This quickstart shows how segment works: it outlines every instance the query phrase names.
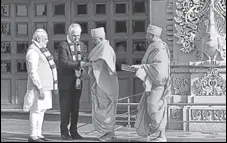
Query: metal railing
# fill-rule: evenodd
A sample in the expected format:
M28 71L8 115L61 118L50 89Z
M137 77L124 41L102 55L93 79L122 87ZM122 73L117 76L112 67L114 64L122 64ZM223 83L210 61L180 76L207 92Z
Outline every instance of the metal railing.
M139 93L137 94L121 98L118 99L118 101L117 105L120 106L118 105L127 106L127 112L126 112L122 114L118 114L117 117L120 117L122 115L126 115L127 113L127 121L123 120L117 120L117 122L127 122L127 127L131 127L131 121L132 123L131 118L131 106L136 106L139 104L137 103L131 103L131 98L139 96L140 96L144 93ZM127 102L125 103L119 103L119 101L124 101L122 100L127 100Z
M139 93L137 94L121 98L118 99L118 101L117 105L123 106L127 106L127 112L125 112L121 114L117 114L116 118L117 117L126 117L121 115L127 115L127 120L115 120L118 122L127 122L127 127L131 127L131 123L134 122L135 122L135 120L131 120L132 114L131 115L132 109L131 111L131 106L136 106L140 103L131 103L131 98L140 96L144 93ZM199 106L214 107L226 106L226 104L224 103L168 103L167 106L176 106L180 107L187 108L194 106ZM190 121L185 120L181 121L168 121L170 122L174 122L189 123L201 123L201 121ZM205 121L208 123L226 123L226 121ZM124 103L118 102L124 100L128 100L126 101L128 102ZM136 110L133 111L137 111L137 108ZM172 96L174 96L173 94Z

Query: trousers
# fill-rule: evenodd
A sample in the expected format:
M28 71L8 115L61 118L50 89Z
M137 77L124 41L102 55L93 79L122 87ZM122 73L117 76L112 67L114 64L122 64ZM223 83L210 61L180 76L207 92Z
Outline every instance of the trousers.
M42 128L44 117L44 113L45 115L46 110L52 108L52 91L44 91L44 95L45 95L43 100L38 99L37 96L38 96L36 91L33 95L32 91L29 95L30 97L34 96L34 100L29 109L29 131L30 137L37 138L41 138L43 137L42 132Z
M43 137L42 132L42 127L43 123L44 115L46 111L46 109L40 110L33 110L33 108L31 108L29 116L29 123L30 129L29 134L30 132L30 137L36 138L40 137L38 138L42 138Z
M70 134L73 135L77 134L78 133L77 130L78 117L79 113L80 99L82 91L81 89L76 89L74 85L72 86L71 86L69 90L59 90L60 109L61 117L60 115L61 119L60 127L61 135L67 135L69 134L68 127L70 121Z

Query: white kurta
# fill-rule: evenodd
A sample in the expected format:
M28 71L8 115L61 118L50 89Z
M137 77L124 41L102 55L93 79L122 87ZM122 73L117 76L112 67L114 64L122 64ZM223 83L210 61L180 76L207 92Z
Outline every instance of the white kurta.
M29 90L27 91L25 96L24 99L25 99L24 102L23 110L26 111L32 110L31 109L35 111L37 110L39 111L45 109L51 109L52 107L52 91L44 91L44 95L45 95L43 100L41 100L37 98L38 96L38 91L34 89L33 90Z
M40 88L42 87L41 82L39 76L37 72L37 68L39 63L39 55L34 49L30 49L27 53L26 57L27 63L28 76L31 78L34 85L34 88L30 90L27 90L26 94L24 98L24 102L23 109L24 111L28 111L32 108L33 110L37 110L48 109L52 108L52 90L45 90L44 92L45 96L43 100L38 99L38 92L35 87Z

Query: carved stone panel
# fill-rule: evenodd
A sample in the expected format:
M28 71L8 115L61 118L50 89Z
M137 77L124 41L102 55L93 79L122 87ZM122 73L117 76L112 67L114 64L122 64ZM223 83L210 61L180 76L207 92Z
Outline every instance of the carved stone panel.
M183 125L182 122L175 122L178 121L183 121L183 110L179 107L170 107L168 111L168 129L177 130L181 130L183 129Z
M174 95L186 95L190 94L190 79L185 77L173 77L172 79L172 83L173 91Z
M212 69L208 69L207 73L195 81L193 82L192 87L192 91L193 95L200 96L226 96L226 79L223 78L225 77L222 77L216 68L210 68Z
M226 41L225 43L226 37L226 1L224 0L184 0L176 0L176 10L174 20L175 18L175 27L176 31L175 35L177 38L176 44L180 44L180 49L183 53L188 54L194 52L194 53L198 60L210 60L208 61L215 60L226 60Z
M224 107L220 107L220 109L218 109L206 107L203 110L201 106L201 108L195 109L196 108L190 109L189 121L200 121L200 123L190 122L189 125L189 131L200 131L207 132L222 131L226 131L226 127L225 123L226 119L225 116L226 110ZM209 123L208 123L209 121L213 121ZM214 122L215 120L216 122L216 123Z
M175 22L176 22L175 26L177 33L175 33L175 36L178 38L177 43L181 45L181 51L184 53L190 53L195 50L195 46L194 41L195 33L197 33L198 29L198 25L200 21L201 17L203 17L206 12L207 12L208 8L208 2L207 2L204 0L199 1L190 0L186 1L182 0L177 0L176 3L176 13Z
M224 121L226 120L224 116L224 115L226 111L224 110L219 110L209 109L211 110L207 109L192 109L191 112L191 121Z
M9 17L10 11L10 5L1 5L1 16L4 17Z
M214 113L214 120L221 121L226 121L225 114L226 111L224 110L215 110Z
M182 109L170 109L170 119L176 120L180 121L182 118Z

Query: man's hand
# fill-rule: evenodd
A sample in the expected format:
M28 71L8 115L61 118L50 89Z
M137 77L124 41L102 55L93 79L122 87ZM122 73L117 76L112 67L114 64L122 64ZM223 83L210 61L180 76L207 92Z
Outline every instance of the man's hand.
M138 70L139 69L143 66L141 65L131 65L131 68L134 68Z
M38 99L43 100L45 95L44 96L44 91L41 87L39 90L38 88Z
M92 65L90 62L85 62L81 61L80 65L81 63L81 67L87 67L88 65L88 67Z

